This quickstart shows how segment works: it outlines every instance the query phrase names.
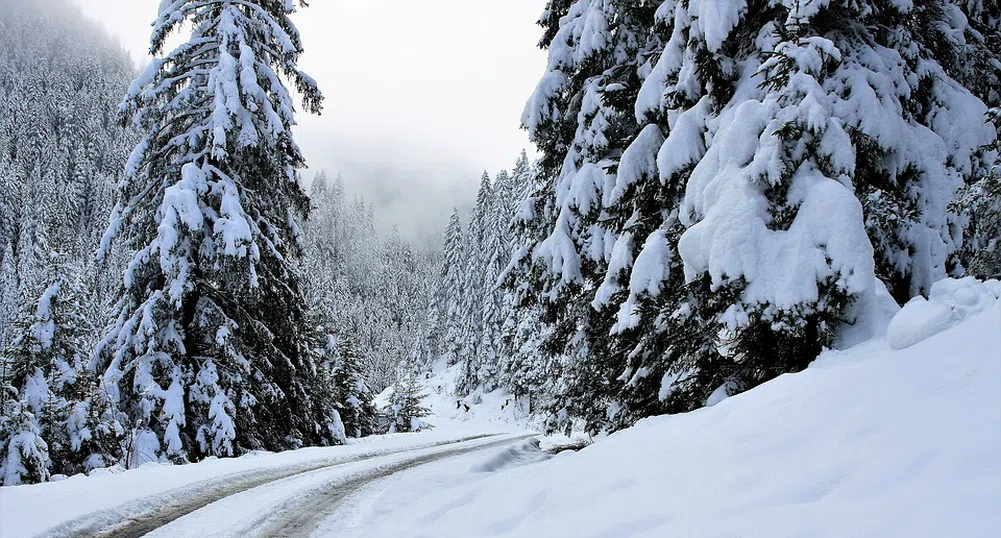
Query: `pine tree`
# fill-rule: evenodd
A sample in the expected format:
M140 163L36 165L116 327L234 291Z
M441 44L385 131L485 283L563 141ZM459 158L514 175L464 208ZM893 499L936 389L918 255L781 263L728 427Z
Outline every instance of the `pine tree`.
M658 41L652 36L655 6L645 3L552 0L540 20L545 32L540 45L550 50L547 70L525 109L523 123L542 154L528 199L516 218L518 252L508 280L521 309L538 311L529 315L548 326L542 348L550 365L560 364L561 377L553 386L562 387L546 411L569 427L570 416L587 418L592 424L604 421L619 389L612 381L622 370L599 361L618 360L608 336L616 315L613 309L594 309L595 292L604 282L614 247L628 221L605 210L611 204L618 159L642 131L634 119L633 106ZM648 229L652 223L640 221Z
M5 402L23 439L38 437L27 446L45 446L45 451L31 449L34 456L46 455L44 475L37 471L42 460L36 460L33 471L16 479L21 482L43 480L50 474L72 475L111 464L120 458L119 444L122 428L116 421L109 402L98 388L97 378L89 368L85 352L91 332L80 299L82 292L79 281L69 266L54 260L51 265L52 283L46 287L33 307L23 315L16 325L16 336L5 350L5 383L11 395L17 395L18 401ZM7 430L0 437L0 459L11 460L13 447L8 441L18 437L17 433Z
M979 179L965 188L957 205L971 216L969 243L966 250L969 261L968 272L980 279L1001 279L1001 108L994 108L988 111L988 118L994 125L998 133L996 141L983 149L995 154L993 165L981 171Z
M393 393L385 413L388 421L387 433L397 433L418 432L434 427L424 420L430 413L429 409L423 406L422 401L425 397L416 379L416 373L408 370L401 373L393 389Z
M37 417L23 401L18 391L6 382L6 374L3 374L0 387L3 391L2 398L2 413L0 413L0 475L0 485L7 486L46 481L50 476L50 459L47 445L42 436Z
M319 113L323 97L312 80L295 66L303 48L290 16L296 9L293 1L264 0L224 3L201 0L163 1L151 35L151 52L157 56L130 88L122 109L142 138L129 160L113 219L101 246L105 255L113 239L122 235L136 252L128 267L114 325L97 349L106 383L122 410L139 426L137 437L152 441L154 455L177 461L213 455L229 456L256 449L278 450L332 442L326 424L332 417L331 401L308 346L306 308L298 275L291 264L302 245L295 217L306 214L310 202L301 188L297 171L304 161L292 137L294 103L280 76L293 80L308 112ZM188 42L164 54L167 35L190 24L191 32Z
M464 368L457 390L460 395L467 395L481 385L481 370L484 366L480 352L480 347L483 336L483 324L484 302L490 285L487 281L487 267L490 262L489 255L485 250L490 233L493 196L493 187L489 173L483 172L476 202L471 214L465 237L465 251L467 259L464 275L462 313L463 325L460 335L459 356Z
M429 337L431 353L434 357L445 356L448 365L455 365L461 358L461 339L463 304L466 294L466 269L468 262L466 254L461 218L458 209L454 209L445 231L444 242L438 281L439 285L431 308L434 313L433 324L429 329Z
M336 406L348 436L358 438L376 433L376 412L373 402L373 395L369 389L363 373L361 361L362 357L357 345L353 338L345 336L337 339L335 343L337 359L333 375L334 386L338 391L338 402Z
M540 308L549 333L542 349L561 373L549 411L564 428L572 417L584 418L592 430L620 428L647 414L693 409L710 401L710 395L746 390L783 372L800 370L836 338L840 325L854 317L853 303L873 290L873 276L880 276L901 301L926 290L934 280L961 271L964 217L948 209L962 183L970 181L984 159L979 147L996 136L979 118L988 89L966 89L949 76L960 35L970 36L973 48L960 50L997 69L989 48L955 10L978 10L965 3L941 2L887 6L866 2L739 1L706 12L690 2L632 3L552 1L542 19L551 61L527 108L523 121L542 152L538 182L519 220L520 251L508 285L522 296L521 309Z

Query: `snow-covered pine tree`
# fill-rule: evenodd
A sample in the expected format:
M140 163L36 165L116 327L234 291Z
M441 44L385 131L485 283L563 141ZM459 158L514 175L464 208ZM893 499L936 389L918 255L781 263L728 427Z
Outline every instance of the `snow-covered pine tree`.
M7 364L0 364L0 406L0 440L3 444L0 450L0 485L7 486L46 481L51 475L50 469L51 463L47 445L43 438L38 418L24 401L20 392L8 382Z
M509 201L513 196L511 177L506 171L501 171L494 180L488 216L484 220L483 242L480 253L487 262L482 266L480 276L482 288L482 305L480 327L480 341L477 347L477 357L478 369L473 373L476 378L476 385L486 392L492 391L500 385L504 357L503 329L506 317L505 312L505 291L497 284L511 257L511 249Z
M8 397L17 394L17 401L4 402L18 431L0 427L0 460L11 462L25 457L24 440L38 438L28 447L45 445L45 451L28 450L37 457L45 453L44 473L40 473L37 464L26 466L9 463L3 473L8 484L44 480L50 474L73 475L111 464L119 459L122 428L116 421L110 402L98 388L98 377L88 367L89 338L92 333L80 299L83 295L78 276L67 264L52 260L51 281L30 309L24 313L15 326L15 337L4 351L4 385L8 387Z
M14 246L13 241L7 240L0 262L0 342L5 342L9 340L10 325L15 315L18 305L22 303L21 287L19 283Z
M330 181L325 171L320 170L314 177L310 197L312 208L309 219L303 227L305 254L303 261L304 282L303 287L311 314L322 319L324 324L335 327L342 321L340 307L347 294L345 286L348 243L351 239L350 230L345 221L345 201L342 177L338 176L334 181Z
M369 389L363 373L361 361L362 356L354 339L349 336L342 336L336 342L338 359L335 368L333 378L335 387L339 392L337 408L349 437L358 438L376 433L376 412L373 402L373 395Z
M609 332L615 320L615 310L592 308L623 226L622 221L612 221L605 207L614 191L618 158L641 132L632 114L635 100L657 42L652 36L655 5L649 2L621 3L602 0L550 1L540 23L546 29L540 46L550 49L547 69L523 114L523 123L542 153L532 193L518 214L518 251L508 282L518 295L520 308L537 308L540 314L531 316L548 326L543 347L551 364L560 363L560 379L553 384L561 389L548 412L559 419L559 427L568 426L570 416L587 417L595 423L604 421L620 386L612 381L623 370L600 361L622 361L612 354Z
M958 204L959 208L968 212L971 221L969 229L969 242L967 246L968 270L974 276L981 279L1001 279L1001 108L993 108L988 111L988 118L994 125L998 135L994 143L983 148L988 152L994 154L994 163L982 169L979 180L965 188Z
M433 334L441 336L435 345L441 354L446 357L447 364L453 365L461 361L461 338L463 323L463 305L466 298L467 272L469 258L466 254L466 247L459 210L455 209L446 228L440 274L440 286L436 302L431 306L439 308L438 327L433 329Z
M768 6L751 3L719 14L710 25L684 4L661 8L660 19L674 26L657 67L649 78L651 101L638 103L638 109L665 117L671 132L658 154L662 180L678 173L687 182L679 217L686 229L677 244L688 282L699 297L685 304L710 323L701 334L719 334L714 345L722 363L708 368L686 361L671 368L661 395L698 383L706 403L751 387L778 374L803 368L826 346L831 346L843 321L852 322L851 304L871 291L875 272L901 300L921 292L956 268L962 239L962 218L947 208L975 164L977 148L988 136L981 119L983 104L946 74L909 16L918 8L900 2L878 9L872 2L805 2L796 0ZM729 74L730 91L713 95L719 83L696 76L707 91L685 82L689 65L706 74L692 48L708 50L708 60ZM676 94L700 99L696 105L679 109L671 102ZM972 136L957 136L958 125L970 125Z
M492 283L487 282L487 267L490 261L485 249L491 226L493 195L492 181L488 173L484 172L481 179L476 201L471 214L465 237L464 251L467 258L465 274L462 323L459 355L463 365L463 371L457 386L458 395L468 395L480 385L481 357L479 349L483 336L483 317L484 299Z
M417 375L409 365L403 365L401 373L393 387L393 392L387 407L383 412L387 422L387 433L398 433L417 432L433 428L433 426L424 419L430 415L430 410L424 406L422 402L425 397L417 380Z
M559 371L553 367L560 362L542 349L544 345L549 340L552 325L542 322L543 311L538 302L538 298L526 279L514 279L527 247L536 235L529 226L538 224L530 212L534 208L535 194L545 189L536 182L536 173L528 158L527 153L523 150L511 175L511 197L508 216L510 241L508 251L514 258L499 278L505 285L502 332L504 360L501 374L502 384L518 399L524 399L528 412L534 413L540 410L553 392L552 385L558 383L561 377Z
M550 66L526 110L525 123L542 151L539 186L522 214L520 227L532 238L523 244L514 280L543 296L544 320L556 329L544 348L553 359L567 353L554 414L585 417L592 429L623 426L648 413L695 408L784 372L803 368L853 315L852 303L872 291L873 276L878 274L901 300L926 290L933 281L960 269L963 217L947 210L959 187L973 175L982 156L978 148L995 137L979 118L985 103L949 75L935 49L944 36L974 35L965 19L973 3L742 0L724 3L668 0L655 5L580 0L551 3L543 18ZM625 107L634 108L637 123L624 121Z
M281 77L293 81L307 112L319 113L323 98L314 81L295 66L303 47L290 17L297 9L293 0L244 0L236 3L201 0L162 1L151 34L151 52L157 56L130 88L121 111L142 137L128 162L118 204L100 250L104 255L115 238L123 237L136 252L126 272L116 322L95 351L108 388L139 431L137 437L148 441L150 456L178 461L211 455L228 456L255 449L279 450L332 442L326 422L332 420L332 398L309 349L306 309L298 275L291 264L301 247L296 217L307 213L309 202L297 176L304 160L291 135L295 107ZM166 38L176 29L191 27L188 41L165 53Z

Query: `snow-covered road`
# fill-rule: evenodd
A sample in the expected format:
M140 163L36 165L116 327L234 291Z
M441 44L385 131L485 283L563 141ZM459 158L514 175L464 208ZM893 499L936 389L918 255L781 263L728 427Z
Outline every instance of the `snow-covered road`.
M4 489L0 502L0 537L15 538L36 536L55 537L138 537L309 536L346 495L369 483L404 470L461 455L517 443L533 435L527 434L476 435L452 436L433 435L391 436L349 446L326 449L309 449L283 454L270 454L177 467L151 466L122 474L93 478L75 478L63 482Z

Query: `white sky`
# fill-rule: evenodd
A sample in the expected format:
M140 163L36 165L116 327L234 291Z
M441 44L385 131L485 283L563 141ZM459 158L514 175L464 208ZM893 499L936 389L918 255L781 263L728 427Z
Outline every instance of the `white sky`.
M317 80L327 99L322 117L299 116L297 139L311 167L343 172L352 189L381 204L380 217L387 226L392 219L403 226L443 228L452 205L465 205L471 200L483 169L495 171L511 166L522 148L530 146L526 134L518 128L522 109L545 67L545 54L536 47L542 29L534 24L544 8L545 0L315 0L295 17L306 51L299 65ZM153 0L76 0L88 14L118 37L140 63L147 56L149 28L160 2Z

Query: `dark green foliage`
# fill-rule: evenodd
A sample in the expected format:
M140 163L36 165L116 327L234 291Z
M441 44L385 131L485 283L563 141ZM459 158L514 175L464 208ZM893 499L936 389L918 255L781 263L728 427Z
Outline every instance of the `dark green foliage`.
M337 396L336 408L340 416L348 437L359 438L376 433L376 410L372 401L373 397L367 385L362 370L360 349L352 337L343 337L336 340L336 360L334 364L332 377Z

